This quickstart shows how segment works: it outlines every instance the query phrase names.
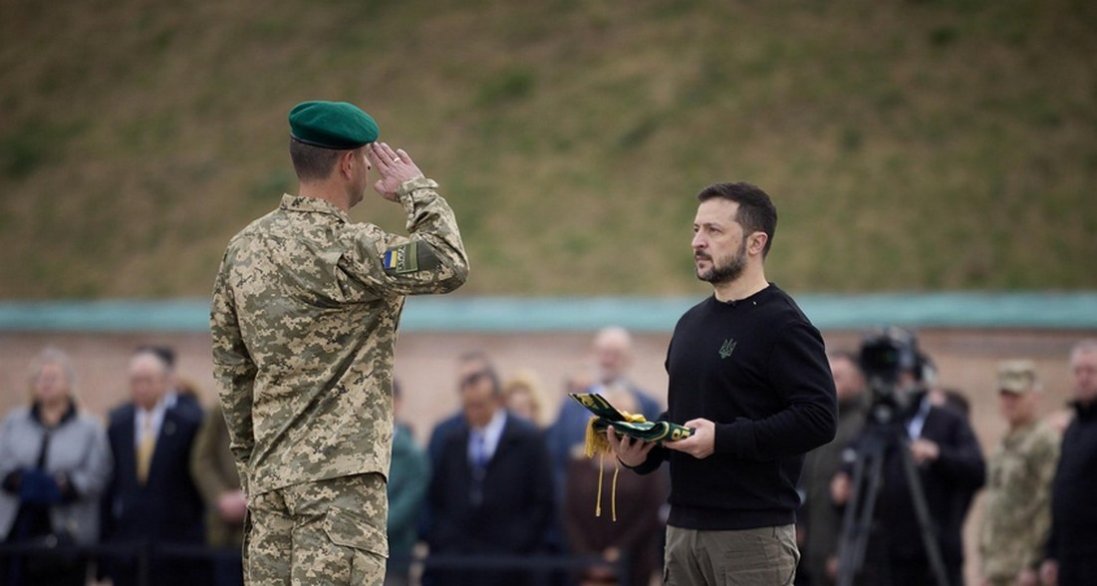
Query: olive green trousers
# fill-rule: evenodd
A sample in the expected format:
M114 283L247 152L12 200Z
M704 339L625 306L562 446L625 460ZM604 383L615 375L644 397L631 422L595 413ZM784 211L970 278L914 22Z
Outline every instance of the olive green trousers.
M795 542L795 530L793 525L729 531L708 531L685 529L668 526L664 570L664 583L669 586L792 586L800 555Z

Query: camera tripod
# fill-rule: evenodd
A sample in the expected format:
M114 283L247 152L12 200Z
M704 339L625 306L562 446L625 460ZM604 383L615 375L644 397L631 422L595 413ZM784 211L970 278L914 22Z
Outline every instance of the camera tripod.
M891 407L878 405L875 421L871 416L866 425L866 433L853 465L852 490L844 515L839 545L839 561L838 586L853 586L864 565L866 550L872 529L875 510L883 481L883 465L889 449L895 449L899 455L917 519L920 534L937 586L949 586L943 558L933 530L921 482L906 437L906 431L901 423L891 420Z

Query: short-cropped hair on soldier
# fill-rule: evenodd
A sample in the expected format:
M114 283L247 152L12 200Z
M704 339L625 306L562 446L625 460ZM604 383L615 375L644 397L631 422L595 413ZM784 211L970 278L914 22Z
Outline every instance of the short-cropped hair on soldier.
M346 151L340 150L323 148L310 145L293 138L290 138L290 155L298 179L305 181L319 181L329 177L339 158Z

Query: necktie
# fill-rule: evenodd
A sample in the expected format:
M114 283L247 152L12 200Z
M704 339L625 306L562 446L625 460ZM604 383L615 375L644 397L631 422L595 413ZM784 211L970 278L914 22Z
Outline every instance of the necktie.
M482 471L487 468L488 460L486 445L486 439L483 432L475 432L473 439L473 448L472 452L473 458L473 466Z
M470 500L475 506L479 506L483 500L483 482L486 475L486 469L488 462L485 437L483 431L473 431L471 438L471 448L470 452L472 468L471 478L472 482L470 493Z
M142 436L139 441L137 448L136 469L138 482L142 485L146 484L153 454L155 448L156 438L153 431L151 414L146 414L144 420L142 427Z

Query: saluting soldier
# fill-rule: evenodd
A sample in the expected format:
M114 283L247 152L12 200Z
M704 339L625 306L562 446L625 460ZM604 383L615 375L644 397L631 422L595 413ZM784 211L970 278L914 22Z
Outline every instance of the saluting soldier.
M215 282L211 313L214 367L234 456L250 506L245 536L245 581L254 585L301 583L382 584L386 553L386 475L389 469L393 428L391 388L395 334L405 295L450 292L467 279L468 261L451 208L405 152L377 142L379 130L374 118L350 103L314 101L297 104L289 114L291 158L299 181L298 195L284 195L278 208L247 226L230 241ZM374 169L381 176L373 185L384 199L403 205L410 237L390 234L371 224L350 222L347 211L363 199Z
M1050 490L1059 455L1060 440L1058 434L1037 416L1041 389L1034 363L1028 360L1003 361L999 366L998 379L1000 411L1009 428L990 460L984 514L979 540L984 586L1037 585L1039 565L1044 556L1043 550L1050 527Z

